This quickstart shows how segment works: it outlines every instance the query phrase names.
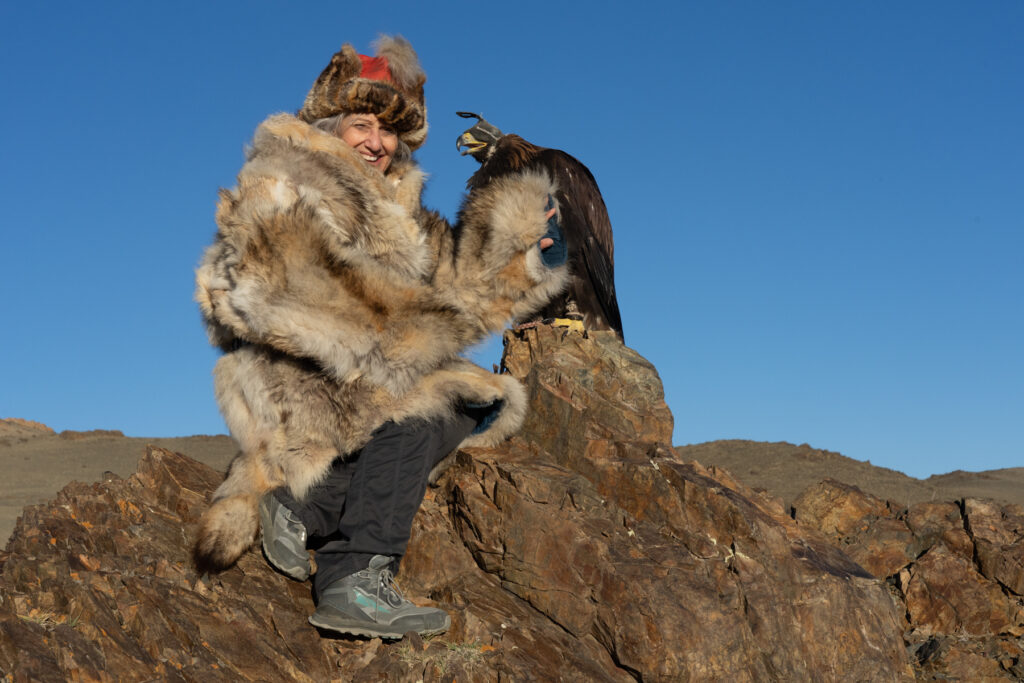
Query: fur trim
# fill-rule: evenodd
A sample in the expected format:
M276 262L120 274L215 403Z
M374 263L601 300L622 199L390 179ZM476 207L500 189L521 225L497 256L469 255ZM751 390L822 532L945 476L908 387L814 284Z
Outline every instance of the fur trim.
M193 549L193 560L199 571L220 571L231 567L254 544L259 528L258 510L259 497L237 496L214 502L202 516Z
M500 400L504 404L498 416L485 432L468 437L460 446L473 446L496 445L510 436L520 427L525 416L527 401L525 390L519 382L510 376L491 373L462 358L453 360L443 368L423 378L416 387L397 403L391 419L401 421L413 418L430 419L450 415L463 403L485 404Z
M212 504L201 518L192 555L198 569L205 570L221 570L231 566L253 543L259 529L259 524L257 508L262 492L269 488L259 451L242 451L231 463L225 480L214 493Z
M388 66L394 81L399 88L406 92L417 93L416 99L422 103L422 88L426 80L426 76L419 62L417 54L409 42L400 35L390 36L382 34L372 44L377 56L384 57L388 60Z
M518 319L539 309L567 285L569 276L568 265L548 269L541 261L538 242L547 230L545 207L549 197L555 197L557 188L545 171L529 171L499 178L468 196L459 212L460 235L453 288L465 309L479 311L482 326L491 329L509 319Z

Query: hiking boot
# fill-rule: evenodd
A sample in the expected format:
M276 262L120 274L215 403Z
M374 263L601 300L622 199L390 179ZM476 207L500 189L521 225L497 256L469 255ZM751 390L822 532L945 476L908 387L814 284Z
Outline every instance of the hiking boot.
M306 549L307 532L304 525L295 514L280 502L271 491L264 495L259 504L259 511L262 535L262 546L266 558L273 567L290 578L303 582L309 577L311 569L309 555Z
M424 636L442 633L450 627L450 616L441 609L417 606L405 599L394 583L390 557L377 555L370 560L368 568L332 582L320 595L316 611L309 618L310 623L320 628L351 635L392 639L399 639L410 630Z

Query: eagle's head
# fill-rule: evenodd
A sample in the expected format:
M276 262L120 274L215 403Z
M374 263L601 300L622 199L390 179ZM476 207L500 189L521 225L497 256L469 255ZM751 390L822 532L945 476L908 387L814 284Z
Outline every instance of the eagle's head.
M457 139L457 149L461 155L469 154L480 163L484 163L493 153L496 144L503 134L499 129L485 120L478 114L467 112L456 112L460 117L478 119L476 124L462 133Z

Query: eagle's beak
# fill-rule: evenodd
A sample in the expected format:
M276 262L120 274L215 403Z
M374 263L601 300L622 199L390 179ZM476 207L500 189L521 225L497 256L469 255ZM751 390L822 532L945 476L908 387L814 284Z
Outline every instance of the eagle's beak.
M477 140L468 130L457 138L457 149L461 155L474 154L486 148L487 143ZM465 146L465 151L461 148Z

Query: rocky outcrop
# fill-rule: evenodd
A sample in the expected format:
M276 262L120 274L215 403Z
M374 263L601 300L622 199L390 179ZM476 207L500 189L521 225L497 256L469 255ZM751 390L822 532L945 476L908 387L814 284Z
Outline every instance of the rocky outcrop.
M947 503L923 502L904 509L835 480L827 480L809 489L793 503L796 520L817 528L876 577L887 581L905 608L906 638L909 650L915 655L922 677L952 677L967 680L1024 680L1024 509L973 498Z
M59 433L60 439L71 440L78 440L99 437L124 437L124 433L119 430L91 430L85 431L65 430Z
M10 418L0 418L0 438L7 442L24 441L41 436L53 435L57 434L53 429L46 425L35 421L12 417ZM57 435L64 440L75 440L98 436L107 436L124 437L123 433L119 430L94 430L84 431L64 430Z
M986 570L1008 586L1019 580L1019 556L1002 554L1019 541L993 530L964 529L979 559L964 556L949 509L921 511L907 535L895 525L884 539L843 542L861 530L841 519L831 525L791 516L780 502L739 484L725 471L682 460L670 446L672 421L655 368L606 332L584 337L543 326L507 336L505 367L527 385L533 405L521 434L499 448L461 451L422 505L400 579L407 593L446 607L454 618L449 633L425 642L413 635L397 643L323 637L305 622L313 607L307 588L271 572L257 552L246 554L235 568L214 576L198 576L189 562L190 533L220 475L182 455L150 447L133 477L67 486L51 503L26 509L4 554L0 587L0 671L16 680L489 680L672 681L909 680L939 666L966 666L969 654L1005 675L1017 662L978 648L957 656L908 616L911 595L926 595L939 584L914 577L961 563L984 578ZM929 565L915 558L897 567L902 539L945 539ZM933 628L985 628L955 609L953 615L922 616ZM859 501L848 505L864 518L888 519L884 503ZM991 628L1013 628L1019 619L1006 604L988 616ZM859 547L884 547L886 560L873 564ZM992 544L984 565L976 538ZM908 652L904 632L922 633ZM994 520L979 509L976 525Z
M0 418L0 445L27 440L42 435L51 435L55 434L54 430L46 425L35 421L11 417L9 418Z

